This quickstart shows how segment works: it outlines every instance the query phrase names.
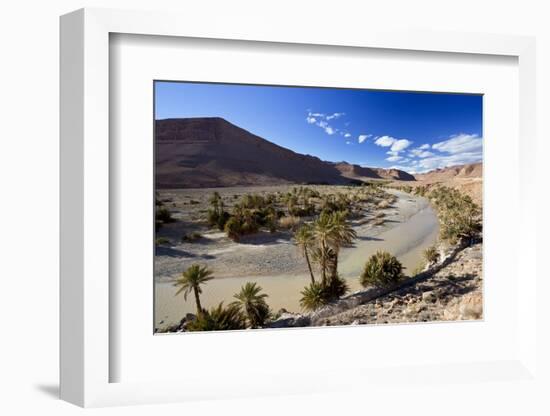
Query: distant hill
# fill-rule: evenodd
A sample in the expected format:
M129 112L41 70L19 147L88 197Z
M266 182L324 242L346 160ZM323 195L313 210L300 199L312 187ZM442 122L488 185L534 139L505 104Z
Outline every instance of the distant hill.
M459 165L431 171L424 174L419 174L415 175L416 180L415 185L420 186L434 186L438 184L455 188L471 196L476 203L483 206L483 165L481 161L479 163Z
M456 178L481 178L483 171L482 162L477 163L460 165L434 170L423 174L415 174L415 179L419 181L427 181L431 182L438 181L447 181Z
M343 176L354 179L382 179L391 180L414 181L415 177L409 173L396 169L370 168L344 162L340 162L334 164Z
M395 169L389 170L362 167L344 162L338 163L327 162L313 156L299 154L270 142L220 118L157 119L155 128L156 142L156 188L187 188L241 186L247 185L308 184L345 184L364 179L385 179L414 180L413 176Z

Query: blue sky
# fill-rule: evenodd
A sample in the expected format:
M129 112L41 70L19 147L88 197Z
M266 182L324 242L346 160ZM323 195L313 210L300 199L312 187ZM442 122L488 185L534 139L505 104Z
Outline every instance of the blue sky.
M412 173L423 172L437 168L482 161L482 95L403 92L349 89L317 88L191 83L156 81L155 86L155 118L220 117L265 139L300 153L313 155L328 161L344 161L370 167L396 167Z

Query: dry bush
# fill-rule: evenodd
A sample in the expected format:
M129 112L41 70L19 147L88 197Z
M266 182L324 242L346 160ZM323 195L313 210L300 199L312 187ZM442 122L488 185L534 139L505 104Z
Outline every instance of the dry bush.
M278 222L281 229L293 230L297 229L301 222L299 217L293 216L286 216L281 218L280 218Z
M386 200L381 200L377 205L377 207L381 209L385 209L390 207L390 202Z

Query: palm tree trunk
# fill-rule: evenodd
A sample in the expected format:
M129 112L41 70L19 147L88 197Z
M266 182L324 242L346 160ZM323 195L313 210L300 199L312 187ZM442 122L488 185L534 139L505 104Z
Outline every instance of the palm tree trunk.
M336 250L335 253L334 262L332 266L331 274L331 278L333 279L336 278L337 274L338 262L338 250Z
M200 301L198 290L195 286L194 288L194 293L197 309L197 315L201 315L202 313L202 307Z
M322 263L321 261L322 277L322 283L325 287L326 283L326 267L327 265L326 250L324 241L321 241L322 250L321 251Z
M315 280L314 276L310 262L308 252L306 247L304 247L304 252L306 260L311 278L312 283L315 283Z

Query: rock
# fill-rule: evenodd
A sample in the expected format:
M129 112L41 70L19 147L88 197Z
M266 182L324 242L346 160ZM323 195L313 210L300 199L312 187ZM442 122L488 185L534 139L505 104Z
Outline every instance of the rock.
M433 291L427 291L422 294L422 299L424 302L433 303L437 300L437 297Z
M284 314L286 314L289 312L284 308L282 308L278 310L277 315L280 316Z
M307 326L311 326L311 319L307 316L302 315L298 314L287 313L283 313L279 318L271 322L268 327L273 328L301 327Z
M475 293L470 293L450 303L443 313L444 320L469 320L482 319L483 315L483 305L481 292L473 292Z

